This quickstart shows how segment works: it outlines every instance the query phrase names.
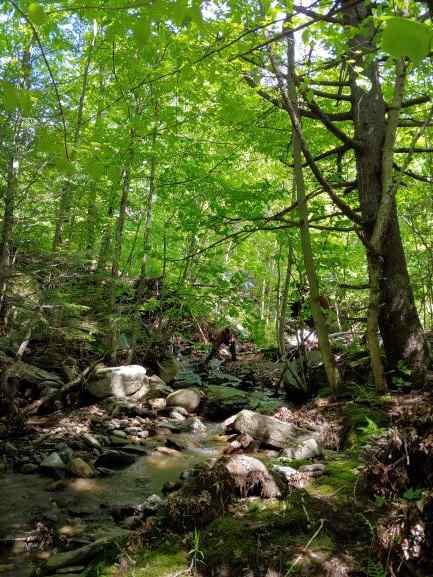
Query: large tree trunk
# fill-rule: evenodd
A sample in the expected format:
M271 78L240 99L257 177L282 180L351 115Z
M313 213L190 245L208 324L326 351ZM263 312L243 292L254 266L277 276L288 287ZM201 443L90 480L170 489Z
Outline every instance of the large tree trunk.
M397 208L394 204L382 253L383 259L383 274L381 280L381 304L379 316L379 324L388 362L391 366L395 366L402 359L413 371L415 380L423 378L428 358L423 331L416 308L407 268L405 255L402 243L397 215Z
M385 227L379 255L367 249L367 256L370 274L375 271L373 276L378 275L379 288L377 317L387 359L390 368L395 368L399 361L405 362L412 372L414 381L421 381L425 372L428 357L423 332L416 308L406 263L400 232L395 198L393 198L391 208L385 222ZM377 222L379 207L384 194L383 158L386 153L385 146L387 123L386 108L381 87L377 61L366 61L376 49L374 38L376 31L372 24L364 26L362 34L358 35L351 40L352 56L356 62L357 67L351 67L350 80L355 140L362 146L356 151L357 175L361 211L365 224L365 234L367 242L371 240ZM350 0L344 0L346 22L359 27L372 14L368 2L354 3ZM358 84L359 80L358 67L363 67L364 75L371 81L371 90L366 90ZM371 288L375 283L375 278L370 278Z

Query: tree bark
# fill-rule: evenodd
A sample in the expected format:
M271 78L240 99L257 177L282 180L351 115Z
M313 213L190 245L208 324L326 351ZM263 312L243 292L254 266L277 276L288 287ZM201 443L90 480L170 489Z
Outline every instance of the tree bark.
M379 66L376 60L371 61L371 54L376 50L374 25L365 22L371 15L371 6L366 2L353 3L349 0L343 0L345 23L358 27L362 25L364 32L351 39L352 57L357 65L350 69L350 82L355 140L362 145L355 151L357 168L357 179L361 212L364 222L364 233L367 244L373 242L372 250L367 250L370 279L370 296L377 299L377 318L389 367L395 369L400 361L406 362L415 383L423 382L428 356L423 332L416 308L408 272L399 226L392 170L393 153L391 148L396 135L387 137L387 123L399 122L392 111L386 117L386 107L379 78ZM371 88L368 92L357 84L358 74L354 69L362 66L365 75L371 83ZM370 337L373 338L373 327L369 326Z
M308 221L308 206L306 201L301 140L302 130L300 124L300 118L295 80L295 39L293 33L288 34L287 61L288 70L287 89L285 89L282 76L272 55L270 56L271 64L277 77L280 91L282 96L290 110L293 129L293 137L292 141L293 159L294 185L297 193L298 209L300 220L300 233L303 258L310 291L311 309L315 327L318 335L319 347L329 385L332 391L336 394L339 378L330 345L326 319L321 309L319 287L314 258ZM292 21L289 15L288 24Z
M21 110L17 108L14 118L14 125L12 129L12 141L9 148L7 158L7 164L6 187L4 193L4 207L2 229L0 240L0 316L4 321L6 312L4 304L11 272L11 253L18 183L20 163L23 155L24 142L25 138L23 127L23 116ZM21 61L21 77L19 83L23 89L29 90L31 82L31 53L33 36L23 50Z

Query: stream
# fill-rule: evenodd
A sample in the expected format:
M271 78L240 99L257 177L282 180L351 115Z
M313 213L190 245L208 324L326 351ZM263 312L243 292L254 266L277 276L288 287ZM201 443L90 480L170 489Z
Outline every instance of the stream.
M54 491L53 479L35 474L7 473L1 477L0 522L0 577L30 577L32 568L32 559L45 558L51 549L48 539L44 552L35 546L40 543L44 525L56 527L60 537L64 536L74 547L83 545L117 527L110 513L112 507L126 505L138 505L150 494L161 494L165 483L178 480L180 474L196 465L218 457L223 446L218 438L221 427L213 423L206 423L207 433L182 433L182 438L189 437L195 447L178 453L166 454L154 451L147 455L139 456L134 464L107 477L65 479Z

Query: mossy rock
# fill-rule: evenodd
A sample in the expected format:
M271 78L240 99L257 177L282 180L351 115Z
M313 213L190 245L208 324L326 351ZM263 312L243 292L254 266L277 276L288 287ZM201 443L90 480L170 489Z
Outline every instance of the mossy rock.
M222 420L248 407L250 402L250 395L247 393L234 388L221 385L208 385L206 388L206 401L204 409L205 414L209 419Z
M220 385L208 385L206 388L206 396L207 398L204 410L207 417L211 419L222 420L239 412L244 409L250 409L268 415L274 414L282 404L279 400L270 397L262 391L246 392L232 387Z

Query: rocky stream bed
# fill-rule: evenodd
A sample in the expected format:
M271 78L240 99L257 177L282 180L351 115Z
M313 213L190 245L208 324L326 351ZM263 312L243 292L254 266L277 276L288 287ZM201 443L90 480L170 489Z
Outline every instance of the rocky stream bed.
M377 408L323 399L300 409L291 408L265 388L250 390L249 382L219 366L202 376L186 366L168 386L159 376L148 376L142 366L128 366L111 369L99 367L86 383L76 407L60 406L54 380L50 380L51 410L28 417L22 432L13 436L3 427L0 449L0 576L5 577L97 577L101 575L149 577L167 577L197 573L218 577L273 577L298 571L308 576L364 576L371 556L372 537L368 526L369 502L362 499L359 453L351 450L354 435L365 434L365 414L385 425L390 417ZM155 558L145 557L140 570L135 567L131 551L157 551ZM192 529L199 540L186 556ZM113 567L107 574L100 571L100 560ZM198 568L201 555L207 560Z

